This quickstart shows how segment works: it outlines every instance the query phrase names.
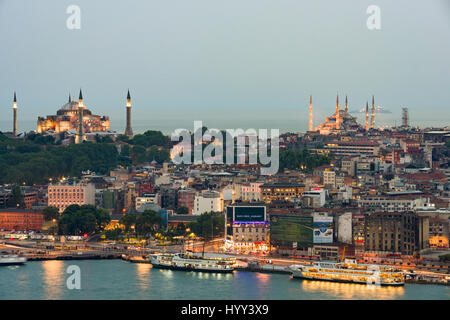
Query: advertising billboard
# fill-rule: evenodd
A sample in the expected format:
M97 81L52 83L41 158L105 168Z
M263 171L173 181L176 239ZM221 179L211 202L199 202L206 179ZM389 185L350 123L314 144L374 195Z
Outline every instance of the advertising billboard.
M333 243L333 217L319 216L314 216L314 221L313 225L314 231L314 236L313 238L314 244Z
M287 246L292 247L293 243L297 243L296 246L301 247L310 247L313 243L313 218L309 216L303 216L280 214L270 214L270 240L273 245L278 246Z
M233 206L233 223L264 223L266 220L266 206Z

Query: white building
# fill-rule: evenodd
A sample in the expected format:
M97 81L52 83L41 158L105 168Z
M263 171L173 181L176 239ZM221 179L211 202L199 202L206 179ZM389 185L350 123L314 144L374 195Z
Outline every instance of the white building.
M135 207L137 211L143 206L147 204L154 204L159 205L159 194L155 193L151 194L146 194L140 197L136 197L135 202Z
M390 192L385 195L371 196L364 198L358 200L358 207L373 211L390 212L396 212L415 211L419 209L419 208L432 207L432 205L429 198L422 195L420 191L417 191L415 195L413 191L408 192Z
M303 198L307 197L311 198L312 201L311 206L315 208L319 207L323 207L325 205L326 201L327 190L322 188L314 188L309 191L305 191L303 194Z
M352 226L352 212L348 212L343 214L338 217L338 228L337 232L338 236L338 241L343 243L352 244L353 239Z
M199 195L196 195L194 201L194 208L193 215L199 215L206 212L223 212L223 198L219 192L215 191L206 191Z

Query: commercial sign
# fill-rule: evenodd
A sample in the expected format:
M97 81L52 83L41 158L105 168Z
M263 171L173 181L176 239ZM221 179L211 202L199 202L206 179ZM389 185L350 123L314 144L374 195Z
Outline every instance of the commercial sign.
M266 206L233 206L233 223L264 223L266 220Z
M313 235L313 240L314 244L332 243L333 241L333 217L319 216L314 216L313 229L314 237Z

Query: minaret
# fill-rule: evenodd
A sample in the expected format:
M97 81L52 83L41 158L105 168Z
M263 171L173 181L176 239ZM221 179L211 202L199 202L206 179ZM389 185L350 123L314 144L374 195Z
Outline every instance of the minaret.
M365 128L367 132L369 129L369 115L368 100L366 103L366 119Z
M310 95L310 99L309 114L309 131L313 131L313 114L312 99L312 95Z
M71 98L71 94L69 92L69 97L68 102L70 103L72 99Z
M17 105L16 92L14 91L13 109L13 134L14 136L18 136L17 121Z
M339 106L339 101L338 96L337 94L336 107L336 129L339 129L340 127L340 123Z
M374 128L375 114L374 96L372 96L372 108L371 112L372 110L371 121L370 128L372 129Z
M126 126L125 135L131 138L133 135L133 133L131 125L131 99L129 90L128 90L126 106Z
M348 99L346 94L345 105L345 113L348 113Z
M84 109L83 98L81 88L80 91L79 97L78 110L79 120L77 132L75 139L75 143L78 144L82 143L86 138L84 133L83 120Z

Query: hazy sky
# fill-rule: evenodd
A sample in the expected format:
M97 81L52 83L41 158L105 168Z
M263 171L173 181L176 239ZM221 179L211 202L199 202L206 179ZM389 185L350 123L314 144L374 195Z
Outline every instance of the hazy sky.
M230 128L279 128L283 131L305 131L307 126L309 94L313 95L316 125L334 111L337 91L343 101L346 93L349 97L350 110L361 109L373 93L377 103L393 113L378 116L376 124L392 125L401 121L401 107L409 107L411 124L425 126L450 124L450 0L370 0L321 0L311 1L289 0L138 0L117 1L105 0L0 0L0 131L11 131L13 90L17 90L19 106L19 129L33 129L37 117L55 113L67 101L69 92L77 97L79 88L83 88L84 102L95 114L110 115L112 129L123 130L125 122L125 100L127 88L131 91L133 103L133 123L139 132L144 128L170 130L180 127L193 128L193 120L202 120L207 127ZM68 30L66 9L71 3L81 7L81 30ZM366 25L368 5L377 4L381 10L381 30L369 30Z

